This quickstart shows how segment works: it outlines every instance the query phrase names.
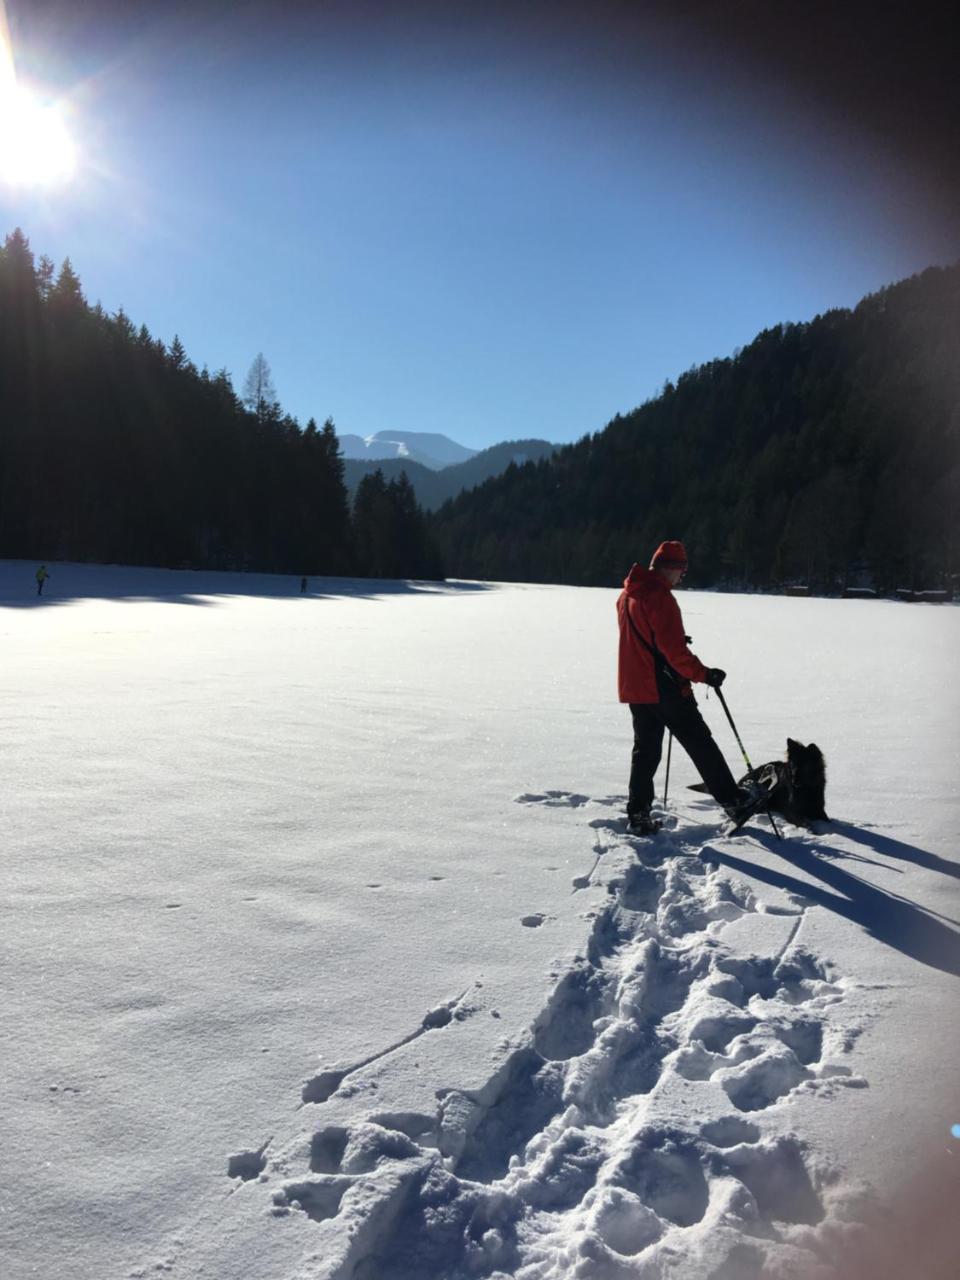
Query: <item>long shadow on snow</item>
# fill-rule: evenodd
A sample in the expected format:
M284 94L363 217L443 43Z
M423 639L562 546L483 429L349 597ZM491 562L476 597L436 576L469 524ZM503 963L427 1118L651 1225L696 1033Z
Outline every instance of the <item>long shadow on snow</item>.
M858 924L878 940L912 958L939 970L960 976L960 934L942 923L919 906L875 887L801 846L777 841L772 834L757 832L756 838L770 853L784 858L806 874L828 885L838 893L829 892L815 884L716 850L710 851L710 861L720 863L746 875L804 897Z
M832 830L870 848L875 852L887 858L910 862L927 869L956 878L960 878L960 863L945 859L931 852L870 830L837 820L832 820L830 826Z
M57 581L44 596L38 596L25 585L23 595L10 593L10 581L0 574L0 609L26 609L59 607L86 600L114 600L131 604L159 602L209 608L231 598L242 597L296 600L302 602L346 597L374 601L386 595L441 596L495 590L495 585L480 582L408 580L318 577L314 580L317 585L301 596L298 579L291 575L246 574L222 571L158 570L129 568L116 571L108 585L102 580L106 575L88 572L91 567L80 565L74 574L66 574L61 566L58 570Z

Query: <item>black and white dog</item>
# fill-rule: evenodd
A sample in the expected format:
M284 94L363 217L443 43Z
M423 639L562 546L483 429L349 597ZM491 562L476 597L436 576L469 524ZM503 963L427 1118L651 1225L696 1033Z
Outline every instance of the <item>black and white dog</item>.
M814 742L806 746L788 737L786 759L767 763L754 770L754 778L763 789L766 797L765 805L794 824L808 826L814 821L829 821L825 809L825 793L826 777L824 756ZM741 780L741 785L749 781L749 774Z
M808 826L815 821L829 821L825 808L825 790L826 778L824 757L818 746L813 743L806 746L788 737L786 759L765 763L754 770L753 779L763 790L765 799L759 811L770 809L795 825ZM742 788L751 782L751 775L746 774L738 782ZM707 792L707 787L702 783L691 786L691 790Z

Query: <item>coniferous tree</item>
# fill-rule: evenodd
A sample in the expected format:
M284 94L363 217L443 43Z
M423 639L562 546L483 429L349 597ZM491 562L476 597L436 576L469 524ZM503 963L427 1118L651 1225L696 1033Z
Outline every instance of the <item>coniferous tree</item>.
M69 258L65 258L62 264L50 298L65 310L73 309L79 311L86 306L80 282L73 268Z
M261 421L265 419L278 400L273 383L270 367L262 353L258 352L247 374L244 384L243 399L244 403Z
M358 567L363 574L374 577L389 577L392 566L392 521L386 481L381 470L378 469L361 480L354 498L353 509L353 528Z
M187 362L186 352L178 335L175 334L170 346L168 358L174 369L182 369Z
M388 483L379 469L361 479L354 499L353 524L357 560L361 573L372 577L437 578L442 576L440 556L405 472Z
M53 287L55 268L53 261L46 255L41 255L36 267L36 275L38 290L42 300L47 301Z

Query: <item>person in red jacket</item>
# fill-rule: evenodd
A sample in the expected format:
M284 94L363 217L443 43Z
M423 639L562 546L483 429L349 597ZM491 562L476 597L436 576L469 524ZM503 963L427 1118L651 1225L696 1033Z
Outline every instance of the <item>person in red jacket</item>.
M654 796L654 777L661 758L664 729L670 730L689 755L711 794L735 822L756 805L753 795L738 786L698 708L690 682L701 682L718 689L726 677L720 668L708 668L688 649L681 613L672 591L687 571L687 554L681 541L665 541L658 547L647 570L634 563L617 603L620 632L618 673L619 701L629 704L633 721L634 737L627 809L628 829L637 834L653 834L661 824L650 812Z

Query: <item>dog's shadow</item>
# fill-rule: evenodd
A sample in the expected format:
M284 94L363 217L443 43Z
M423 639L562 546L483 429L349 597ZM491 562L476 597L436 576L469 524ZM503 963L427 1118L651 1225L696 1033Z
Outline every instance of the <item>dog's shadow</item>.
M855 922L880 941L910 957L939 970L960 976L960 934L948 919L897 894L882 889L850 873L836 862L837 855L851 856L823 841L824 848L788 838L778 841L771 831L750 832L771 855L783 858L811 878L806 880L712 849L709 859L797 895ZM960 867L922 849L844 822L834 821L817 825L821 839L834 832L883 856L906 861L956 877L960 875Z

